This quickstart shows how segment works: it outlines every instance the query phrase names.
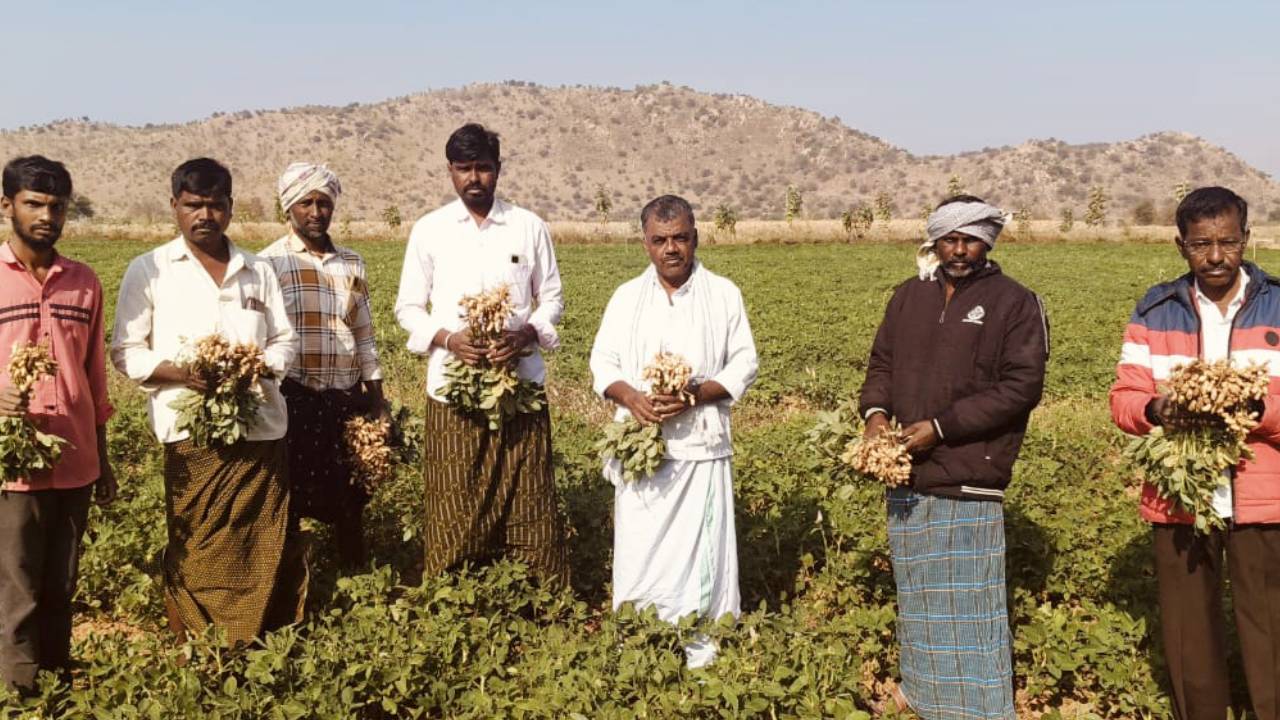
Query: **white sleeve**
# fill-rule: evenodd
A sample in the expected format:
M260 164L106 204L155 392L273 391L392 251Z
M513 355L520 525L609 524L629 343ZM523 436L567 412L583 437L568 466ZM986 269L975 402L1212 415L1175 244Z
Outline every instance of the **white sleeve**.
M622 369L622 356L629 338L625 304L621 288L614 293L606 307L590 353L589 366L593 379L592 386L594 391L603 398L606 389L616 381L628 381Z
M150 255L143 255L130 262L120 285L116 308L110 354L113 365L133 382L143 384L165 359L152 349L151 340L154 303L152 296L150 277L147 266L152 261Z
M556 327L563 313L564 306L561 281L549 229L546 223L540 221L535 242L534 266L531 278L532 294L537 301L537 307L531 314L527 322L537 331L540 347L549 350L558 349L560 341Z
M730 311L727 320L728 340L726 346L726 362L720 371L710 378L724 387L729 393L735 402L740 401L756 378L758 369L758 359L752 334L741 293L735 286L732 299L727 302Z
M409 334L407 348L414 354L425 354L429 352L435 336L444 325L428 311L427 304L430 297L433 283L433 260L427 248L422 224L418 224L413 228L407 247L395 307L395 314L398 322Z

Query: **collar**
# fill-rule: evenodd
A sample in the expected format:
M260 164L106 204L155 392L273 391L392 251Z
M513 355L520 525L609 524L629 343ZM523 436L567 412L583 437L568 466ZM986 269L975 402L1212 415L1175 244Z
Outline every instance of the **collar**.
M297 236L295 232L291 229L285 240L286 249L293 253L304 253L311 255L310 251L306 246L302 239ZM321 260L326 260L338 254L339 250L338 246L332 242L332 238L330 235L330 245L333 251L324 253L319 256Z
M695 258L694 263L689 276L683 284L671 293L672 298L685 296L691 291L695 276L701 269L701 262ZM645 272L651 283L665 294L666 290L662 284L655 267L651 261Z
M8 240L0 243L0 261L24 272L28 271L26 267L16 256ZM51 274L64 271L67 260L59 253L55 249L53 262L50 267L48 273Z
M1194 309L1194 302L1191 296L1195 281L1193 273L1189 272L1173 280L1159 284L1151 288L1139 302L1136 312L1140 315L1145 315L1155 307L1166 301L1175 300L1189 309ZM1240 268L1249 278L1243 301L1248 302L1259 293L1268 292L1272 286L1280 285L1280 279L1267 273L1251 262L1243 261Z
M482 227L489 223L502 225L506 224L509 207L507 203L501 199L495 197L493 205L488 215L480 225ZM453 213L456 221L460 223L469 221L474 222L472 215L462 200L458 198L454 203Z
M250 265L247 253L239 248L230 238L225 235L223 237L228 246L229 260L224 278L229 278L242 269ZM172 262L195 260L187 241L180 235L163 248L167 259Z

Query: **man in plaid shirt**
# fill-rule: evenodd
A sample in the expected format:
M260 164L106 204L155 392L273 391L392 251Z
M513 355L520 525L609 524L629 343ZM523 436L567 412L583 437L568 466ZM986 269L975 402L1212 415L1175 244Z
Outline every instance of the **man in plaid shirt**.
M337 176L324 165L294 163L285 170L278 183L280 203L287 217L290 232L259 254L275 268L291 321L301 340L301 350L282 387L289 409L288 439L293 513L334 524L341 562L349 568L364 564L361 513L369 498L365 488L352 482L350 467L333 453L343 446L344 423L353 415L372 412L385 419L388 415L382 392L382 375L376 350L364 260L354 251L334 245L328 231L341 186Z

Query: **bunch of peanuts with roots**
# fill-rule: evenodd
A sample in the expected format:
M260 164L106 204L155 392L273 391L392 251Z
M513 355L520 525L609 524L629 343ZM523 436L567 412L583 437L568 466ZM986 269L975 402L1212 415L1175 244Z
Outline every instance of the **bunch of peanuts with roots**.
M873 479L890 487L910 485L911 457L906 448L901 425L895 419L891 419L889 427L869 440L859 436L850 442L841 456L842 461L862 476Z

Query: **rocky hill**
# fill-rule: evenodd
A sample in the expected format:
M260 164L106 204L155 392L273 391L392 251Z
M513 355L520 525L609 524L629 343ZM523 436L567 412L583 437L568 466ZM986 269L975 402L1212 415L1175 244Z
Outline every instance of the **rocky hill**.
M443 145L450 131L466 121L482 122L503 136L504 169L500 193L553 219L593 219L600 189L611 199L613 218L631 218L647 199L667 191L685 195L707 215L717 204L728 204L743 218L781 218L788 185L800 189L804 217L828 218L883 195L896 217L913 217L944 195L953 177L964 190L1041 218L1055 218L1066 207L1083 219L1090 187L1101 186L1109 197L1108 219L1131 221L1142 206L1167 217L1176 185L1227 184L1249 199L1260 217L1280 218L1280 184L1223 149L1184 133L1163 132L1117 143L1072 145L1050 139L950 156L918 156L809 110L776 106L747 96L703 93L665 83L632 89L542 86L511 82L426 92L372 104L223 113L192 123L127 127L80 119L0 132L0 157L37 152L65 161L100 218L158 219L167 215L167 178L174 165L188 158L206 154L227 163L235 173L237 209L243 220L271 217L275 177L290 162L304 158L326 162L341 175L346 191L339 212L356 219L374 219L393 204L407 220L453 197L444 168Z

